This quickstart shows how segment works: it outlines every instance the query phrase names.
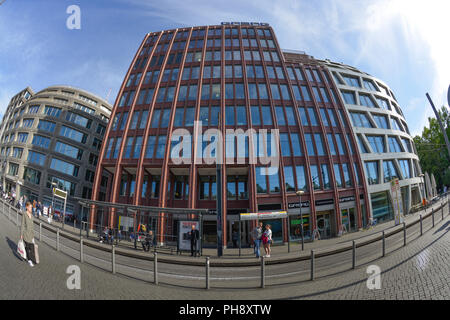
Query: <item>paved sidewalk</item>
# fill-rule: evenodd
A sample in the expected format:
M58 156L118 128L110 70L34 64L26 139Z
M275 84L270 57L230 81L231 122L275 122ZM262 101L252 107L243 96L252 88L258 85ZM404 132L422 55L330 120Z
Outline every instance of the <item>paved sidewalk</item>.
M297 242L291 242L290 247L290 252L288 252L288 244L272 246L272 251L271 258L267 259L267 263L282 263L303 257L309 256L311 250L319 251L331 251L348 246L354 239L357 243L372 238L378 237L383 230L397 230L402 228L402 226L395 226L394 220L389 222L381 223L367 230L346 234L342 236L328 239L318 240L311 242L305 242L304 251L301 251L301 243ZM216 249L203 248L203 257L207 256L211 257L211 263L222 264L225 266L239 265L243 266L248 265L256 265L258 261L253 253L253 248L242 248L240 257L238 248L229 248L224 250L224 257L218 258ZM204 258L192 258L189 254L177 255L175 250L171 255L170 251L158 249L161 261L172 263L177 263L189 265L197 265L204 264ZM122 241L116 248L116 253L127 253L142 258L152 260L153 253L144 253L140 247L136 250L131 242ZM425 215L439 207L446 198L445 197L436 202L427 209L405 216L404 221L408 224L418 220L420 214ZM96 237L91 237L84 241L104 250L110 250L111 246L99 243ZM77 236L81 233L78 228L65 224L64 230ZM62 224L58 222L53 221L51 226L55 228L61 228ZM440 221L441 211L436 212L436 221ZM449 213L447 205L444 209L446 216ZM84 230L83 236L87 233ZM263 252L263 247L260 251ZM41 220L45 223L47 221Z

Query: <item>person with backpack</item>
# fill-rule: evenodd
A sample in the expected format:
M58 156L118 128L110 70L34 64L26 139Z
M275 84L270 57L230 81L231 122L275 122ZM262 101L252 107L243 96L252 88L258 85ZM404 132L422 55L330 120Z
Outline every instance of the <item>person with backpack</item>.
M270 247L272 243L272 234L271 225L269 224L265 225L266 229L262 235L262 240L266 254L265 253L264 257L270 258L271 249Z

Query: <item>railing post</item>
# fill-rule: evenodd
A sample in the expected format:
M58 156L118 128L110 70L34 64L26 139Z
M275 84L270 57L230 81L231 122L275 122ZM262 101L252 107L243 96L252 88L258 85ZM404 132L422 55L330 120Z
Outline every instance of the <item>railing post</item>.
M60 250L59 246L59 242L60 234L59 236L60 231L58 227L56 237L56 250L58 251Z
M314 250L311 250L311 258L310 256L311 264L311 275L310 280L313 281L314 279L314 263L315 257Z
M7 204L8 208L8 218L11 222L12 220L10 216L10 209L11 209L9 204Z
M158 283L158 270L157 255L158 255L157 252L154 252L154 284L157 285Z
M403 222L403 230L404 242L404 246L406 246L407 242L406 235L407 237L406 230L406 222Z
M424 235L423 234L423 219L422 215L418 216L420 217L420 236Z
M210 258L208 257L206 257L206 289L210 289Z
M356 243L354 239L352 242L352 269L355 269L356 263Z
M16 226L18 226L18 214L19 216L17 209L16 211Z
M80 238L80 262L83 263L84 263L83 245L84 240L82 239L84 238Z
M442 220L441 221L445 220L444 219L444 204L442 201L441 212Z
M111 252L112 254L112 273L115 274L116 272L115 257L115 247L113 243Z
M265 257L263 256L261 256L260 264L261 270L261 281L260 286L261 288L265 288Z
M42 222L40 222L39 225L39 241L42 242Z
M386 250L385 245L385 232L383 229L382 234L382 257L385 257L385 248Z

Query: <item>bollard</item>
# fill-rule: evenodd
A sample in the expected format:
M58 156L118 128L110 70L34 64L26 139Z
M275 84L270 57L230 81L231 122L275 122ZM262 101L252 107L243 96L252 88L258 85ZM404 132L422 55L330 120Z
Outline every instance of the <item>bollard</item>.
M19 215L17 210L16 213L16 226L18 226L18 215Z
M112 273L114 274L116 273L115 258L115 247L116 246L112 245L112 251L111 249L112 257Z
M155 251L154 253L154 284L158 285L158 276L157 259L157 255L158 255Z
M314 254L314 250L311 250L311 259L310 257L311 261L311 281L315 280L314 279L314 261L315 257Z
M8 203L8 218L11 222L12 221L10 215L10 207Z
M420 217L420 236L424 235L423 234L423 220L422 215L418 216Z
M40 222L39 225L39 241L42 242L42 222Z
M206 257L206 289L210 289L210 258L208 257Z
M406 234L407 236L406 231L406 222L403 222L404 240L404 245L405 247L407 243Z
M356 263L356 243L354 239L352 242L352 269L355 269Z
M259 261L261 261L260 265L261 269L261 284L260 286L261 288L265 288L265 257L263 256L261 256L261 260Z
M59 245L59 234L60 230L58 229L57 228L56 241L56 250L58 251L60 250Z
M444 204L442 204L441 208L441 212L442 220L441 221L445 220L444 219Z
M81 237L80 242L80 262L83 263L84 263L83 245L83 241L84 241Z
M382 257L385 257L385 232L383 229L382 234Z

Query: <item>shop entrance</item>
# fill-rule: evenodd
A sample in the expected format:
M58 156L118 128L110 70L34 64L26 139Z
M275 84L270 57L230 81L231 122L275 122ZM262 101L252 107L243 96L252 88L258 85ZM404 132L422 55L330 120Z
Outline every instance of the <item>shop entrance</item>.
M319 211L321 212L317 212L317 228L319 232L321 240L322 239L330 238L332 235L332 227L333 227L335 223L334 222L332 211Z
M343 226L345 226L345 230L348 232L354 232L358 230L357 225L357 219L355 211L355 208L346 208L348 209L343 209L341 210L342 222Z

